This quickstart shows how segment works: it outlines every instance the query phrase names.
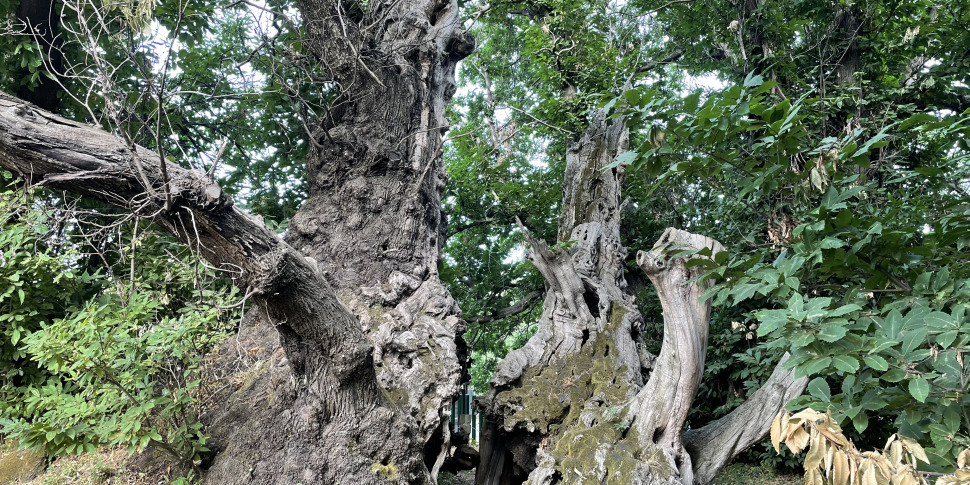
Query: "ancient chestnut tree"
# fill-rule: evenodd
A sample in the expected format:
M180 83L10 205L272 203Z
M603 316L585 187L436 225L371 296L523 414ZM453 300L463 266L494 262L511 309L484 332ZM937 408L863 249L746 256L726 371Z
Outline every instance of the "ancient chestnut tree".
M225 394L226 406L206 418L219 450L205 478L211 483L430 483L450 453L449 404L461 381L466 357L460 308L439 280L438 265L447 224L440 208L446 180L442 159L443 134L449 129L445 109L455 90L455 65L473 50L475 41L461 27L457 2L438 0L357 4L325 0L298 1L300 26L281 13L278 22L297 32L304 51L287 53L294 64L313 67L309 76L326 111L310 117L304 127L306 199L282 237L236 206L208 172L183 168L165 153L145 149L126 134L109 97L101 107L115 122L114 133L63 118L7 95L0 95L0 165L31 183L72 192L124 208L163 227L228 276L258 307L249 314L236 342L262 357L263 364L246 369ZM715 422L686 432L683 424L703 374L711 304L698 297L714 280L702 279L698 261L714 258L725 249L714 239L676 229L667 230L653 248L642 248L635 261L657 289L664 311L663 350L656 357L643 348L641 317L625 278L627 251L620 239L625 169L612 162L628 148L629 133L621 116L610 119L597 110L584 134L567 152L557 245L527 235L530 260L542 275L546 288L538 333L500 364L482 407L488 418L477 482L481 484L534 483L707 483L738 452L764 435L775 412L803 390L806 381L781 368L737 410ZM157 102L157 120L163 119L165 102ZM161 101L166 88L152 84Z

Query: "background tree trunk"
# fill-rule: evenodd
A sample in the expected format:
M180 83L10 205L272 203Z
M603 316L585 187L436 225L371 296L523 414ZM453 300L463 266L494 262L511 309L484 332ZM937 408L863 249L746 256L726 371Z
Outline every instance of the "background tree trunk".
M637 261L656 287L664 310L664 341L659 358L645 351L640 334L642 322L634 297L627 291L622 267L627 252L620 242L622 167L604 169L627 148L628 136L621 117L608 122L604 112L597 112L582 139L568 151L558 245L553 249L527 235L530 259L545 278L547 293L537 333L522 348L510 353L499 365L488 394L479 402L487 422L481 446L482 460L475 481L480 485L579 483L645 484L650 483L707 483L737 453L754 441L739 440L726 447L727 436L763 437L771 420L752 413L751 408L772 416L807 385L805 379L794 380L791 373L777 372L765 388L785 391L754 394L746 414L734 413L694 436L689 454L684 442L683 424L702 377L711 305L697 301L707 284L698 284L699 268L685 266L691 257L710 257L724 248L709 238L669 228L651 251L638 253ZM700 436L713 437L722 436L718 450L700 443ZM695 463L704 467L695 472Z

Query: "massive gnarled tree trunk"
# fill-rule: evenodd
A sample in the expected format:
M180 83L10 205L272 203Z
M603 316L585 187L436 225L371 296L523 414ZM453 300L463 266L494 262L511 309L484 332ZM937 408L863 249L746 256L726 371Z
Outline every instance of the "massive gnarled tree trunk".
M440 209L444 178L441 156L442 135L447 129L444 107L455 91L454 66L473 49L473 40L461 29L455 0L415 0L370 4L363 16L349 16L341 2L333 0L300 0L306 41L330 81L321 87L337 93L331 110L314 126L306 171L310 197L292 221L285 242L238 208L204 175L168 165L166 181L158 155L107 133L51 115L8 96L0 96L0 164L29 180L123 206L165 227L232 278L258 304L240 338L245 349L264 357L231 379L224 406L207 418L220 450L206 480L220 484L428 483L448 447L448 412L461 379L463 325L458 308L436 275L444 224Z
M627 292L622 263L627 253L620 240L622 167L605 169L627 146L627 135L621 117L609 122L600 111L581 140L568 151L563 206L556 250L529 236L530 258L545 278L547 292L538 331L523 348L509 354L499 365L489 392L479 405L487 418L476 482L480 485L580 483L641 484L708 483L736 454L766 434L772 416L807 385L779 367L765 386L732 414L699 430L684 432L686 416L703 374L711 304L697 301L706 286L698 283L699 269L686 266L689 258L708 257L724 249L713 239L669 228L651 250L638 252L637 261L657 290L664 312L663 346L659 356L650 355L643 347L640 334L642 319L633 296Z
M157 155L97 129L48 114L9 96L0 95L0 165L23 175L27 180L121 205L164 226L216 266L227 269L260 306L244 340L265 343L270 360L245 370L227 397L228 407L211 421L223 448L207 478L212 483L427 483L447 443L445 407L458 379L456 356L457 309L435 279L433 269L406 272L384 268L387 281L379 286L355 286L333 277L340 264L321 264L268 231L259 221L237 209L206 175L169 166L169 182L164 184ZM600 113L581 142L569 152L560 240L572 242L568 251L530 238L532 260L546 278L548 289L539 330L524 348L514 352L499 366L483 408L488 415L477 481L490 484L529 483L707 483L738 452L764 435L775 411L803 390L806 382L779 368L759 391L733 413L702 428L683 432L683 423L702 374L710 307L698 301L697 270L688 268L679 250L722 249L714 240L670 229L650 252L639 252L637 261L658 289L665 316L664 346L658 358L648 354L639 342L640 318L634 298L626 293L622 267L625 251L619 242L621 170L601 170L624 148L626 135L619 120L609 125ZM281 352L264 338L279 335Z
M370 480L383 473L390 481L410 483L423 480L412 457L422 458L425 467L437 472L448 448L448 412L460 382L464 350L460 335L463 330L459 309L436 275L444 227L440 206L445 180L441 156L442 135L447 129L445 105L455 91L454 74L455 64L473 49L473 41L460 27L456 2L447 0L372 3L362 17L353 19L341 2L332 0L300 0L308 47L338 91L331 109L314 128L306 169L309 197L290 223L286 241L302 254L314 260L322 276L329 282L373 348L373 354L354 356L369 373L353 377L369 383L376 376L377 392L384 405L403 415L399 421L382 416L366 419L373 405L359 398L357 389L344 396L306 391L327 382L328 359L321 359L305 335L280 330L281 341L297 381L291 384L296 401L282 406L295 412L281 428L272 418L278 414L279 403L262 410L240 400L240 409L216 418L219 439L227 446L209 474L214 483L231 483L252 467L252 442L261 442L268 430L282 429L279 440L305 440L298 448L290 442L276 450L260 444L256 453L265 477L243 479L275 484L300 479L295 472L306 473L305 483L351 482L357 477ZM351 406L339 421L320 411L335 401ZM346 457L360 457L355 476L332 466ZM234 417L251 412L257 417L241 427ZM293 463L293 472L279 473L279 463ZM406 446L400 458L389 455L386 450ZM245 393L264 388L271 376Z

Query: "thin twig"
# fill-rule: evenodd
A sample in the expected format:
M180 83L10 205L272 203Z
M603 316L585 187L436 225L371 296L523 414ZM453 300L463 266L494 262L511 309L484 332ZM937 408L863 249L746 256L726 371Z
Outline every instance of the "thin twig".
M521 109L511 106L500 106L495 109L510 109L514 111L518 112L531 118L536 122L541 124L549 128L571 135L575 135L576 133L572 131L556 126L550 124Z

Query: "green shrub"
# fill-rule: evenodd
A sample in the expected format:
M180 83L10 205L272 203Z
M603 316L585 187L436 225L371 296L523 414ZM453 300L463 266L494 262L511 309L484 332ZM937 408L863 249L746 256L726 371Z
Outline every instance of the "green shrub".
M21 446L45 449L48 454L93 452L100 446L122 446L135 453L152 444L190 465L204 451L207 438L198 419L200 400L206 393L199 367L204 354L226 335L230 314L217 305L235 294L211 272L195 263L191 254L153 228L139 230L137 221L116 221L112 235L95 243L62 227L52 235L42 201L36 201L25 211L24 194L0 193L0 217L5 221L0 237L0 354L0 432L20 440ZM104 248L96 255L104 271L92 272L81 250L84 243Z

